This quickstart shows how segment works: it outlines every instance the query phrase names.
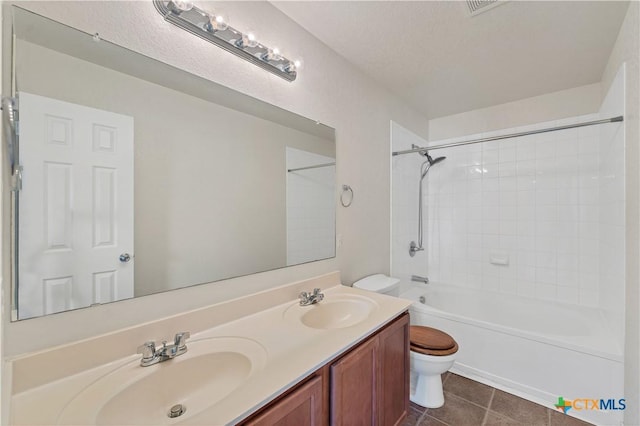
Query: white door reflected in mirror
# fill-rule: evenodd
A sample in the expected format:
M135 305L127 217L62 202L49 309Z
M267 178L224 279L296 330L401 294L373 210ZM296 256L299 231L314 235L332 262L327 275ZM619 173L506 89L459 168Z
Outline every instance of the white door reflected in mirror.
M20 139L20 157L23 168L23 185L19 195L19 290L18 294L19 318L23 319L133 297L134 264L132 253L134 246L133 162L134 122L132 117L22 92L19 96L21 130ZM121 253L126 253L130 260L121 262Z

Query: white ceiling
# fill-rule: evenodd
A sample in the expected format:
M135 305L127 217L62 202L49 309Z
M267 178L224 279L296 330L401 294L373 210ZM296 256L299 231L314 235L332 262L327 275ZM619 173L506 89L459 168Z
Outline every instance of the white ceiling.
M334 50L430 118L439 117L593 83L600 80L628 6L628 2L605 1L511 1L472 17L465 2L438 1L287 1L273 4Z

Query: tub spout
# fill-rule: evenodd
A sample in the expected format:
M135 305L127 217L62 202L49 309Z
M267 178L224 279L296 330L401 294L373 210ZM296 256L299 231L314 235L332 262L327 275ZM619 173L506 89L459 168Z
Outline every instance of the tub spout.
M424 277L416 275L412 275L411 278L411 280L417 282L421 282L425 284L427 284L429 283L429 279L426 277Z

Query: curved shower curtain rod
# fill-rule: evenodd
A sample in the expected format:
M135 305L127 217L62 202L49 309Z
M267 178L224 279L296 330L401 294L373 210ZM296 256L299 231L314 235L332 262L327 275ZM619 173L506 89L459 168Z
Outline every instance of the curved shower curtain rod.
M457 142L448 143L426 147L419 147L411 149L399 151L394 151L392 154L393 156L419 152L423 152L429 150L460 146L498 140L549 132L568 129L588 126L623 121L623 116L618 116L610 118L592 121L567 125L522 132L490 137Z

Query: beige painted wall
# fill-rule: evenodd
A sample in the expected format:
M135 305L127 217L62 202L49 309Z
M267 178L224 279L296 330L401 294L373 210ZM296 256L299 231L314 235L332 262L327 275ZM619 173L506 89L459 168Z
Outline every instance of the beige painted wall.
M587 85L493 106L430 120L429 125L429 142L433 141L532 124L598 112L602 98L602 92L600 83Z
M283 108L320 121L336 129L337 149L337 184L351 184L356 196L351 207L337 209L337 233L343 238L335 258L219 282L67 313L7 324L5 339L6 356L10 356L103 333L258 291L281 284L339 269L346 284L368 274L389 272L390 246L390 166L389 121L393 120L426 137L428 124L426 120L362 73L267 2L215 2L216 6L226 9L235 27L253 29L265 43L278 45L290 57L304 57L304 67L296 81L290 83L165 22L150 2L23 2L23 7L90 33L98 32L101 37ZM196 2L205 9L213 9L213 3ZM2 276L8 278L9 271L3 267ZM2 321L9 321L6 310Z
M336 155L334 142L227 108L21 40L16 41L16 72L19 90L134 117L135 289L136 296L278 268L286 265L286 146L329 155Z
M625 396L627 403L624 420L627 425L640 425L640 261L640 189L640 77L640 3L632 0L602 78L603 95L607 91L622 63L626 63L625 102L625 155L626 189L626 262L625 327Z

